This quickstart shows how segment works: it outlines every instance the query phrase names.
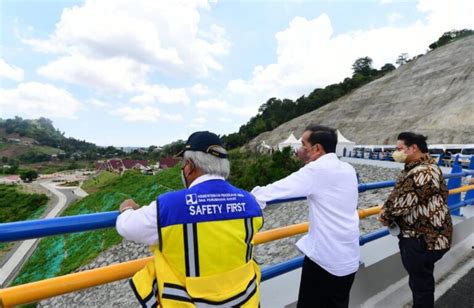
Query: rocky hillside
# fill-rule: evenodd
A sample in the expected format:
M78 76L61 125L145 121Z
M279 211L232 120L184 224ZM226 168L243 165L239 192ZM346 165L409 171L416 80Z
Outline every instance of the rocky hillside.
M436 49L402 66L388 74L321 108L298 117L281 125L272 131L262 133L247 144L247 148L253 150L263 141L273 146L286 139L292 131L298 138L309 123L316 123L338 128L345 137L359 144L393 144L399 131L414 131L427 135L429 143L474 143L474 35Z

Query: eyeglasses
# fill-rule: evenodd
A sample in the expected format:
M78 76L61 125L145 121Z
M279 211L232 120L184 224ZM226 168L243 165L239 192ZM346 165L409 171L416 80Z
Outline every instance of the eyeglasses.
M307 146L303 144L300 146L305 149L307 151L311 150L312 148L316 147L317 144L313 145Z

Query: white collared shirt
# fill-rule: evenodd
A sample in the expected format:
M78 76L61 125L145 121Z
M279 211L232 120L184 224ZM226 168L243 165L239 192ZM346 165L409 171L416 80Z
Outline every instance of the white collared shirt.
M156 244L158 241L157 216L156 199L153 202L136 210L129 209L120 214L117 218L116 223L116 229L119 234L126 239L132 241L149 245ZM205 174L195 179L191 184L189 188L209 180L225 180L222 176Z
M350 164L340 161L334 153L328 153L313 161L287 177L264 187L256 187L251 191L263 209L266 202L271 200L301 197L307 197L309 208L309 232L296 243L299 250L313 261L330 273L336 276L344 276L356 272L359 266L359 219L357 210L358 196L358 184L355 170Z

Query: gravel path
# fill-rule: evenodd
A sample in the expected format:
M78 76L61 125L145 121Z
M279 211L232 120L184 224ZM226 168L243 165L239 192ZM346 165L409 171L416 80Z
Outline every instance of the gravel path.
M65 295L42 301L39 306L46 307L139 307L130 288L127 279L116 282ZM268 206L264 211L264 217L265 221L263 231L283 226L307 221L307 207L305 201ZM275 264L292 258L300 254L293 244L302 236L294 236L255 247L255 259L263 266ZM86 270L142 257L149 256L150 252L146 246L126 241L104 252L95 259L91 264L81 267L78 271ZM358 164L353 163L362 183L390 180L395 179L401 170L383 168ZM359 196L359 208L364 208L383 203L391 188L363 192ZM375 216L361 219L360 226L361 235L381 227Z

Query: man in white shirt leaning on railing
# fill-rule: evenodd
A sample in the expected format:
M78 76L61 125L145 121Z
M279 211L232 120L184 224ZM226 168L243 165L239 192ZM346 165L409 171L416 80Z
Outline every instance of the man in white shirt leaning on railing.
M302 145L298 152L298 157L305 162L305 166L287 177L264 187L256 187L251 191L263 209L269 200L306 197L308 201L309 211L309 232L296 243L297 247L305 256L302 271L298 300L298 307L348 307L350 290L359 266L359 219L357 211L358 193L358 185L356 173L352 166L339 160L335 153L337 141L337 133L333 128L317 125L310 125L305 130L302 136Z

